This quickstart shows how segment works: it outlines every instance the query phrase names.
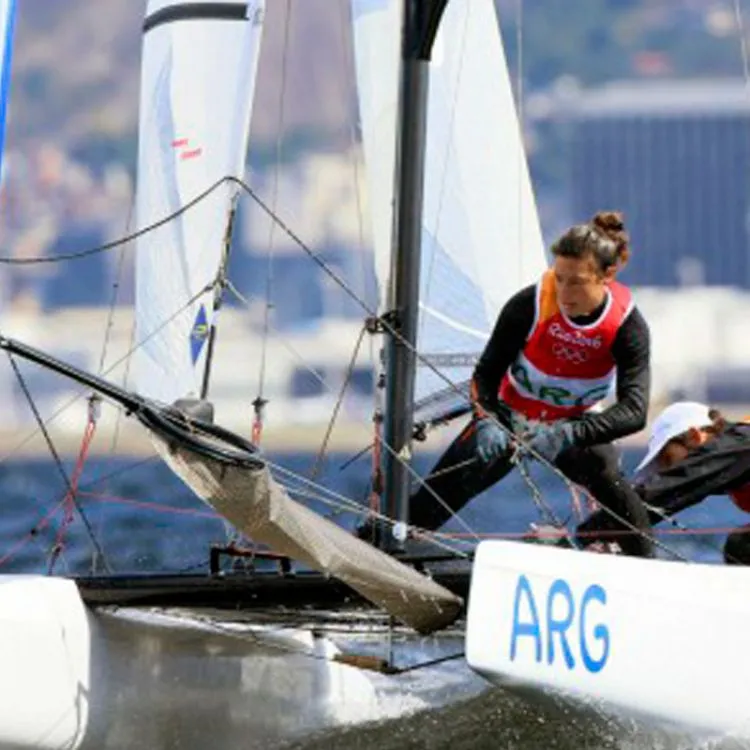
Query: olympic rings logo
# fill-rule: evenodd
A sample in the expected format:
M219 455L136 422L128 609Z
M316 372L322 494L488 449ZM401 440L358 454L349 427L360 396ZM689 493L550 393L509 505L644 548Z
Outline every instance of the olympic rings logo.
M564 359L574 364L582 364L589 359L589 352L583 349L569 347L561 343L557 342L552 346L552 351L555 357L559 359Z

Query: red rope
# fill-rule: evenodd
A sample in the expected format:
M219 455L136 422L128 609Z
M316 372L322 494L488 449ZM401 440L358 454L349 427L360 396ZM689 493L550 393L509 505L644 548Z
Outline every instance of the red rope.
M380 510L380 502L383 489L382 467L381 463L382 453L380 426L380 420L376 417L374 420L374 431L372 457L372 482L371 491L369 497L369 506L371 513L378 513Z
M253 421L252 428L251 438L253 445L259 446L262 435L263 424L262 421L256 413Z
M63 518L59 527L52 550L49 569L51 575L55 565L64 547L64 537L74 518L75 508L75 501L78 485L96 429L96 422L94 416L90 414L75 467L70 479L69 488L62 502L63 508Z
M220 518L219 514L214 511L189 508L180 508L153 501L142 501L134 499L94 492L80 491L77 495L102 502L128 505L160 512L209 518Z
M750 526L740 527L706 527L653 529L652 533L662 535L692 536L705 535L714 535L734 533L750 533ZM522 538L532 536L529 531L510 532L464 533L465 532L439 533L438 537L461 539L465 538L474 539L505 539ZM642 533L637 530L601 530L597 531L580 531L576 535L582 537L620 536L631 534ZM566 529L550 529L543 533L533 533L539 538L558 538L567 535ZM426 539L430 538L431 534L419 534Z
M64 500L60 500L56 506L51 510L23 537L6 552L0 559L0 567L9 561L18 551L35 537L47 526L52 518L63 505Z
M264 406L267 402L259 396L258 396L253 403L254 411L254 417L252 425L251 438L253 444L259 447L262 436L263 426L263 419L262 415Z

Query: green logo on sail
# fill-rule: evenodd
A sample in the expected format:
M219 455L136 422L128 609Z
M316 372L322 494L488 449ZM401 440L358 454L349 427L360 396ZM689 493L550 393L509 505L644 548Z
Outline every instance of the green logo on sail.
M192 363L195 364L200 356L204 345L208 337L209 329L208 321L205 307L201 305L194 322L190 335L190 350Z

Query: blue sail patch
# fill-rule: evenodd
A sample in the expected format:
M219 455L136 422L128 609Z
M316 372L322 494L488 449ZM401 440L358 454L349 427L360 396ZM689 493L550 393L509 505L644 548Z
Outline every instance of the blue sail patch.
M208 338L209 328L205 306L201 305L194 322L190 335L190 350L192 364L196 363Z
M6 4L0 3L1 8L0 15L0 60L0 176L2 172L2 159L6 118L6 113L9 95L11 72L11 64L16 8L16 0L11 0Z

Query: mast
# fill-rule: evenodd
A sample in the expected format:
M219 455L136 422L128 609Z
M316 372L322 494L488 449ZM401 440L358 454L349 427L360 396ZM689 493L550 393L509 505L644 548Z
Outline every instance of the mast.
M200 394L200 400L207 400L217 329L217 317L223 301L224 292L227 281L227 269L229 261L233 228L237 205L236 195L229 212L226 230L223 242L223 251L214 290L213 312L211 325L208 333L207 350Z
M386 343L386 397L384 421L384 441L391 448L384 453L384 489L386 514L391 519L408 523L408 511L410 476L406 464L410 461L413 424L414 387L416 367L415 349L417 338L420 262L422 231L423 193L430 56L441 18L448 0L404 0L399 105L397 120L397 148L395 178L394 245L389 307L398 336L389 336ZM380 535L384 548L394 551L403 548L403 543L388 532Z

